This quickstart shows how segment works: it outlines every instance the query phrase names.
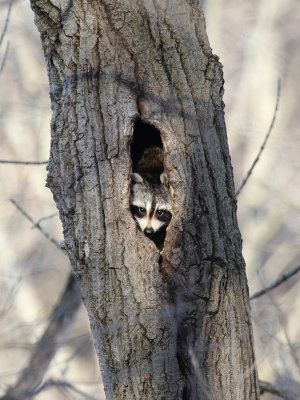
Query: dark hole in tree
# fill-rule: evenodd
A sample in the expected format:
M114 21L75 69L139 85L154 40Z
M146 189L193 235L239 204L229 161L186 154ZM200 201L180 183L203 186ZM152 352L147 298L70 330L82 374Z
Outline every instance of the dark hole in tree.
M153 146L157 146L163 148L162 140L161 139L159 130L151 125L144 122L140 120L134 122L133 139L131 146L132 170L133 172L136 171L138 162L146 149Z
M131 199L136 196L136 193L141 193L141 199L148 190L147 196L153 192L151 208L147 209L141 200L141 207L131 205L131 209L139 228L146 236L154 242L159 250L162 250L165 238L167 223L156 231L152 232L146 232L150 229L142 228L137 217L141 218L143 217L141 209L142 205L145 210L145 217L148 221L148 216L150 216L149 221L149 227L152 228L152 221L156 219L161 220L168 217L168 213L162 209L158 211L161 215L156 214L155 208L158 203L158 199L165 193L169 193L169 189L162 183L160 179L163 172L163 146L159 130L153 126L140 120L135 120L133 128L133 139L131 145L132 171L141 175L144 183L132 182ZM161 161L161 168L153 170L152 161L156 159ZM147 169L148 162L150 166L150 173ZM137 185L134 190L133 185ZM146 164L146 172L144 169ZM135 195L133 197L133 190ZM157 156L160 154L160 158ZM141 163L143 166L141 169Z

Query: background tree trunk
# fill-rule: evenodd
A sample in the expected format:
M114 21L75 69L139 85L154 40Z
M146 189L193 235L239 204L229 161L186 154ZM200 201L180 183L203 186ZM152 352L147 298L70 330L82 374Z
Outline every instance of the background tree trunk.
M236 218L236 202L224 120L222 97L223 83L221 65L211 52L205 30L205 23L198 1L115 0L95 1L71 0L57 3L49 0L31 0L47 63L53 112L51 149L48 180L62 220L66 245L75 275L79 281L92 328L95 345L99 358L107 399L259 399L258 385L254 361L252 333L245 268L241 250L241 240ZM174 215L168 231L163 252L159 253L154 244L137 230L129 209L129 198L131 163L130 144L133 137L133 124L138 117L160 130L165 153L165 165L174 193Z

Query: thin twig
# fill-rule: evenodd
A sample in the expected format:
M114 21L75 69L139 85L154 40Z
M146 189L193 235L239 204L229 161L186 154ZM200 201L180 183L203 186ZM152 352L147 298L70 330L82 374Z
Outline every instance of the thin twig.
M34 392L35 395L39 393L43 390L47 389L49 387L54 387L52 386L60 387L62 388L71 390L78 394L80 394L84 399L91 400L95 400L95 398L80 390L70 383L65 381L49 379L40 387Z
M49 162L47 161L28 161L10 160L0 160L0 163L6 164L10 164L31 165L41 165L46 164Z
M277 385L272 384L268 382L263 381L259 381L259 385L261 394L268 393L274 394L277 396L286 400L299 400L299 396L297 396L293 393L282 388Z
M273 305L276 309L277 314L280 325L288 347L289 349L290 356L294 363L295 363L295 367L300 371L300 364L299 359L297 355L297 344L292 343L288 330L287 317L286 313L282 311L276 302L272 301Z
M0 48L2 43L7 30L10 15L12 6L14 0L10 0L9 5L8 3L8 8L7 15L5 21L5 22L0 38Z
M284 282L293 276L300 271L300 265L299 265L287 273L284 274L269 286L261 290L256 292L252 295L250 296L250 300L252 300L259 297L276 288Z
M6 47L5 52L3 58L1 62L0 69L0 76L3 70L8 56L10 45L10 44L8 41Z
M69 326L81 304L81 298L80 291L72 274L70 272L63 294L51 314L48 325L45 330L42 336L35 346L27 366L22 372L16 384L8 389L7 393L1 398L2 400L21 399L30 399L34 397L35 392L40 385L53 357L56 353L59 343L58 338L67 327ZM62 250L58 242L42 229L39 223L35 222L31 216L27 214L19 204L15 200L11 200L18 210L50 241L57 247Z
M24 368L19 378L14 386L10 387L5 395L0 400L16 399L20 399L24 400L33 398L40 385L47 370L57 350L59 343L58 338L64 330L68 328L81 304L81 298L79 289L71 272L67 283L61 297L51 314L49 323L40 339L36 344L26 368Z
M32 217L13 199L9 199L22 214L24 216L33 224L33 227L37 228L48 240L58 248L61 250L63 250L60 244L51 236L46 232L44 230L41 226L39 222L34 221Z
M11 0L2 0L4 1L0 1L0 7L2 7L6 6L10 4ZM15 3L20 0L14 0L14 4Z
M277 91L276 102L274 111L271 123L267 133L258 153L258 154L252 164L250 169L249 169L245 178L244 178L240 187L236 192L236 196L238 196L243 188L246 184L253 171L254 168L259 160L262 153L273 129L276 119L277 113L279 108L279 104L281 89L281 81L280 79L278 80Z
M51 219L57 216L58 216L58 212L57 212L55 213L54 213L48 216L43 217L38 220L33 227L34 228L42 222L46 220Z

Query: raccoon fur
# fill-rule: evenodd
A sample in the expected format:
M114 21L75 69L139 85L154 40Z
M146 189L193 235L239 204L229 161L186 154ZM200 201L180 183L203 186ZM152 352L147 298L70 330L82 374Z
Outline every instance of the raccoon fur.
M169 223L172 217L172 208L169 188L167 175L163 171L163 149L159 147L154 146L146 149L136 165L136 172L131 173L131 192L130 205L133 216L139 228L142 232L156 243L157 247L161 247L164 240L165 230Z
M151 183L160 184L161 182L161 175L163 172L163 148L156 146L152 146L145 149L136 164L135 167L136 172L140 174L144 179Z

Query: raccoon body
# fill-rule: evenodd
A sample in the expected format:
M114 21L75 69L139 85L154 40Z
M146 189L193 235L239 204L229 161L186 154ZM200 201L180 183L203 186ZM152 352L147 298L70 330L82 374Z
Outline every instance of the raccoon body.
M163 148L156 146L152 146L145 149L140 158L137 162L135 166L136 172L140 174L145 180L151 183L160 184L161 182L160 176L163 172Z
M151 147L146 149L136 166L136 172L131 174L132 183L131 188L131 193L130 204L132 213L141 231L147 236L154 239L157 234L165 230L172 217L172 208L167 176L163 171L163 149L159 147Z

